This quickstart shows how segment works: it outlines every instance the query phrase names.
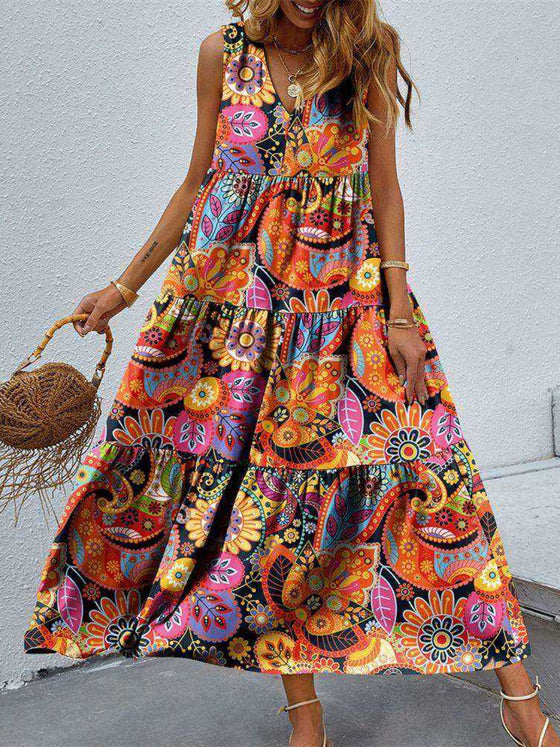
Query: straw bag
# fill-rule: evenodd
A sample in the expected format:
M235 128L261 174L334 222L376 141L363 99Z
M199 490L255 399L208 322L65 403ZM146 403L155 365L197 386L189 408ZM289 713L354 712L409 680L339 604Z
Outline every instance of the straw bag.
M112 350L113 338L108 327L105 333L106 344L91 381L71 365L64 363L47 363L32 371L22 370L41 357L42 352L56 331L66 324L87 318L88 314L82 313L67 316L55 322L45 335L41 343L16 369L8 381L0 384L0 513L13 504L16 524L22 506L27 499L36 495L46 516L52 510L51 499L56 488L72 478L79 465L84 450L89 446L101 413L101 401L97 391L104 374L106 362Z

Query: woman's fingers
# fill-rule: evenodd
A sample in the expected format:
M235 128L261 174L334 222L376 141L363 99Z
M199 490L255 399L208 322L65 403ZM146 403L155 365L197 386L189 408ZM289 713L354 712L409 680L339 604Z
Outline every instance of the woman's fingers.
M417 372L415 386L415 390L416 396L420 403L424 404L428 397L425 379L425 354L422 353L418 359Z
M398 375L401 386L404 386L406 379L406 372L407 368L405 360L398 349L392 350L394 351L389 350L394 365Z
M406 400L409 404L413 402L415 398L422 404L426 402L428 395L425 378L425 367L426 351L425 346L421 338L413 339L399 330L392 333L392 338L389 342L389 353L399 378L400 383L405 387L405 394Z
M100 333L104 330L107 322L106 311L105 307L98 301L95 305L89 316L85 321L83 329L85 334L91 331L96 331Z
M107 312L102 314L95 329L100 334L105 333L108 327L108 323L114 314Z
M86 308L85 299L83 299L72 313L75 314L89 313L91 310L91 308ZM84 337L84 325L86 320L79 320L72 323L75 330L80 336Z
M100 334L105 333L108 327L109 320L127 306L118 290L114 289L112 285L106 288L87 295L80 302L74 313L85 313L89 315L85 320L72 323L75 329L82 337L91 331L95 331Z
M422 350L410 356L407 362L407 385L406 390L407 400L410 404L416 398L422 405L426 402L428 395L425 380L425 354Z
M418 363L418 358L411 356L406 360L406 390L405 388L407 403L412 403L416 386L416 382Z

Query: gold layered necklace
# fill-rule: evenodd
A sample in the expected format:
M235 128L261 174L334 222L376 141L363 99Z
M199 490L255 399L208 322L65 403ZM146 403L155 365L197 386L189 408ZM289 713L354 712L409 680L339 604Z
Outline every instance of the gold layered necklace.
M273 39L276 45L283 51L289 54L295 55L296 54L303 54L309 51L313 47L313 43L311 40L304 48L290 48L285 45L278 39L276 35L273 35Z
M300 54L309 51L313 45L311 41L305 48L298 50L290 49L282 46L274 34L273 39L278 55L280 61L287 75L288 81L287 93L291 98L296 99L296 107L302 106L303 98L303 91L297 77L300 76L305 69L305 64L294 72L290 70L282 54L282 49L290 54Z

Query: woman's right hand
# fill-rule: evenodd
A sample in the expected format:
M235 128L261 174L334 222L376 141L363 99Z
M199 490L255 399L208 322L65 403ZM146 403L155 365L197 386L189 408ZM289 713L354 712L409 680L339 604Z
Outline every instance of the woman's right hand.
M87 319L79 321L73 323L74 328L78 334L83 337L90 331L95 331L100 334L104 333L108 325L109 320L125 308L128 308L123 298L117 288L110 283L108 286L98 291L93 292L84 296L76 308L73 313L86 313L89 315Z

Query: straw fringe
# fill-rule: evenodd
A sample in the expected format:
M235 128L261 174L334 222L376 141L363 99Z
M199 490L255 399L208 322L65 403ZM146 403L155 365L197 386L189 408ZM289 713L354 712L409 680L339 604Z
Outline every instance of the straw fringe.
M113 344L113 337L109 326L105 330L105 346L91 382L73 366L63 362L45 364L34 370L24 370L39 358L55 332L65 325L88 318L88 313L73 313L54 322L34 351L21 362L8 380L0 384L0 515L11 505L14 510L14 522L17 526L22 507L30 497L37 496L47 523L49 515L56 517L52 504L55 490L74 477L85 451L90 445L101 414L101 401L98 391Z
M0 515L12 505L14 513L14 525L17 525L22 508L29 498L38 499L47 523L50 515L58 522L52 503L56 490L74 477L81 464L84 453L91 444L101 413L101 398L96 395L91 404L91 412L82 425L65 439L53 445L38 448L22 449L0 442Z

